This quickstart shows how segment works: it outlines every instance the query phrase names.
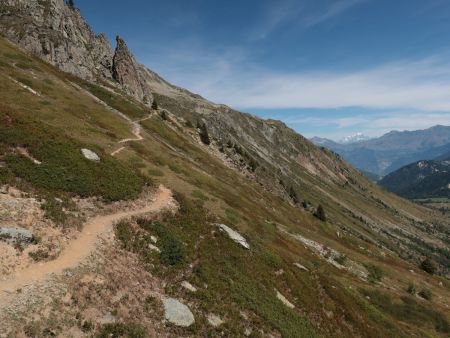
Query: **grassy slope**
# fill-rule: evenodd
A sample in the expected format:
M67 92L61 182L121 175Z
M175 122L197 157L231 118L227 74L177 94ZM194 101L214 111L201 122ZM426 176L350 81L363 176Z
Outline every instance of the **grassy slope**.
M389 253L383 255L379 248L349 233L337 237L334 224L324 224L305 212L268 193L249 180L225 166L187 135L172 125L156 117L143 123L145 141L132 144L114 160L106 155L113 149L120 138L131 136L127 123L69 84L74 81L107 100L105 93L19 52L0 39L0 98L3 114L18 120L39 123L40 141L45 146L51 137L62 138L69 136L66 146L73 150L81 143L89 145L107 159L106 163L122 167L132 175L129 164L185 196L186 209L177 216L164 218L161 222L176 240L187 244L183 264L165 267L161 277L170 280L175 276L183 276L196 284L207 283L210 288L194 296L188 294L197 305L197 313L215 312L227 318L227 325L220 329L230 336L242 334L243 326L239 313L241 309L252 314L249 325L279 332L286 337L311 336L360 336L369 337L410 336L430 337L447 335L444 317L450 314L443 305L449 301L449 281L419 273L409 273L415 267ZM286 226L291 232L300 234L343 252L353 260L382 267L386 274L382 284L370 284L330 265L313 254L300 243L276 230L277 224ZM218 220L234 226L249 239L253 250L245 252L218 232L212 233L211 220ZM356 199L352 193L333 191L337 187L329 186L332 196L341 193L344 203L354 204L374 215L386 213L372 202ZM418 305L410 306L412 300L405 291L409 282L431 289L435 296L433 301L414 300ZM133 117L141 117L146 112L137 104L132 104L121 96L114 96L109 103ZM326 211L338 222L350 222L351 218L345 216L340 207L330 199L326 199ZM297 306L294 310L286 309L275 297L275 287ZM38 97L19 87L5 76L10 76L28 85L43 95ZM204 321L200 320L192 330L200 335L210 330ZM316 192L311 193L307 189L306 196L316 203L325 199ZM300 262L312 271L308 274L293 266L293 262ZM353 227L370 236L374 235L356 222ZM397 205L403 202L398 198L382 196ZM318 180L305 173L298 174L308 176L305 180L313 183ZM169 287L168 292L177 295L183 291ZM28 144L36 158L42 149L33 150L33 144ZM52 129L52 133L40 133L46 128ZM194 262L197 269L190 269L189 262ZM374 187L375 195L384 193ZM2 145L3 151L9 151L8 145ZM410 213L418 213L409 204ZM274 273L282 269L284 273L278 276ZM393 301L398 307L389 306ZM58 150L50 147L49 152Z

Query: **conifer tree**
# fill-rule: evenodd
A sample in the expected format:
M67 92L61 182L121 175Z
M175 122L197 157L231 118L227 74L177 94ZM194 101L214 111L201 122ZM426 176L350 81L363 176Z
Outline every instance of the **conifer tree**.
M320 203L314 215L316 217L322 221L326 222L326 215L323 207Z
M207 129L207 128L205 123L202 124L198 123L198 127L200 130L199 135L202 142L206 145L210 145L211 142L210 139Z

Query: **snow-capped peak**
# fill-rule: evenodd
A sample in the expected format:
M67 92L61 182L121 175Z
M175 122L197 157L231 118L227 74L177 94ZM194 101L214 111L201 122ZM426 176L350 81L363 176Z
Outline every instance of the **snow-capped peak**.
M358 132L358 133L344 137L340 140L340 143L345 144L356 143L371 139L367 136L360 132Z

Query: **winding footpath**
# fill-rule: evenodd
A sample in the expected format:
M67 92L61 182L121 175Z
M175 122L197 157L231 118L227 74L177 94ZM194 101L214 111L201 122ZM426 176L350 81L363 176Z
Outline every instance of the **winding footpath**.
M28 285L45 280L51 274L60 274L66 269L74 268L87 258L92 253L99 243L99 237L113 230L113 224L123 219L148 213L159 212L169 207L173 201L171 191L161 185L156 194L156 199L148 205L139 209L127 211L123 211L112 214L93 217L84 226L77 238L68 245L57 259L43 263L34 264L19 272L11 280L0 281L0 305L2 302L2 296L6 293L11 293Z

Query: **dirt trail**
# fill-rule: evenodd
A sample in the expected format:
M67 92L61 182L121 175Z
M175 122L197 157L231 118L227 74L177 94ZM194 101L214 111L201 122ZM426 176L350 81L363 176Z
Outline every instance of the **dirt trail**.
M98 237L111 231L114 223L122 219L147 213L160 211L169 206L172 200L172 195L170 190L162 186L160 186L155 199L152 203L140 209L128 211L124 211L113 214L95 217L90 220L84 225L83 229L77 238L69 244L59 257L52 261L42 263L34 264L16 274L12 280L0 281L0 301L4 292L12 292L27 285L44 280L50 274L60 274L66 269L74 268L91 254L96 247L99 239Z
M150 115L142 119L131 122L132 126L132 133L137 137L135 138L128 138L120 140L118 143L121 144L127 143L133 141L139 141L143 140L143 138L141 134L141 127L139 123L146 120L150 119L153 115L154 114L150 114ZM124 145L116 150L115 150L109 155L114 156L121 152L121 151L125 149Z

